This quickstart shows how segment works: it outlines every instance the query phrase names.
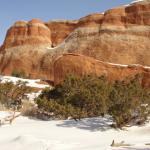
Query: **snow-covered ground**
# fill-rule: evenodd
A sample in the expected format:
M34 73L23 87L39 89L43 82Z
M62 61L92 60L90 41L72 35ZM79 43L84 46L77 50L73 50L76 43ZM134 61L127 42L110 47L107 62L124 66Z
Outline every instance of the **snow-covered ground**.
M4 125L0 127L0 150L11 150L9 149L16 150L150 150L150 146L145 146L145 143L150 143L150 125L149 123L141 127L137 127L135 126L127 129L126 131L116 130L109 127L110 119L94 118L88 119L84 119L78 122L73 120L57 121L43 121L31 119L21 116L16 118L12 124L13 125ZM110 145L113 139L117 142L124 141L132 146L119 148L112 148ZM0 117L2 118L9 114L5 112L0 112Z
M140 127L136 126L131 127L124 130L116 130L108 126L112 123L110 119L97 117L97 118L84 119L77 122L73 120L47 121L43 121L34 119L30 119L26 117L21 116L16 118L12 124L12 125L8 124L0 126L0 150L32 150L150 150L150 146L144 144L150 143L150 123ZM39 80L34 80L22 79L13 77L5 76L1 76L2 82L11 81L15 83L19 80L28 82L27 85L32 87L36 87L43 88L49 86L47 85L38 84ZM128 144L132 145L128 147L120 147L116 148L110 146L110 145L114 139L116 143L117 142L126 141L124 142ZM0 118L3 118L11 114L7 112L0 112ZM38 93L34 93L28 94L32 100L35 96L36 98L40 92Z
M23 82L27 82L27 84L26 85L30 87L39 88L43 88L48 87L50 86L46 84L42 84L38 83L40 82L40 79L32 80L34 79L24 79L10 76L0 76L0 81L1 79L3 83L4 82L10 81L14 83L15 84L18 80L19 82L19 80Z

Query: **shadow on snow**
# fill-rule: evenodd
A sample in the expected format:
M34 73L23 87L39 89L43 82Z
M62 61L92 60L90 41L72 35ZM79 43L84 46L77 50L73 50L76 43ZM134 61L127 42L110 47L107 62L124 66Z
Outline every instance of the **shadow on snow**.
M78 121L72 120L64 120L63 123L59 124L57 124L57 126L62 127L75 127L81 129L88 130L93 132L98 131L105 131L109 129L112 129L111 124L112 124L112 120L109 118L104 118L98 117L100 118L92 118L82 119Z

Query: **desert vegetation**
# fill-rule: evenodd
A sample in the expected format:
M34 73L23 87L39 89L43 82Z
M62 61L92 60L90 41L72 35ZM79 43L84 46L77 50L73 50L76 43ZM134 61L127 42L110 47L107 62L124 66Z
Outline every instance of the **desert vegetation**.
M37 117L41 119L47 119L51 118L56 119L63 119L72 118L78 120L89 117L93 117L109 115L113 118L114 122L113 127L117 127L121 128L126 125L135 124L143 124L147 119L149 115L150 111L150 96L148 92L141 84L142 74L137 74L136 76L119 81L109 82L105 76L95 77L97 76L86 75L82 77L79 77L72 75L67 76L63 82L57 85L51 89L49 88L45 88L40 95L40 96L35 99L35 103L38 105L35 108L35 104L28 101L23 101L24 97L27 93L31 92L31 88L26 86L26 83L19 81L15 84L11 82L0 82L0 103L4 108L22 111L22 115Z
M4 107L3 108L9 109L18 110L22 107L22 101L26 93L29 93L31 90L31 88L26 86L26 83L24 82L19 81L15 84L12 82L6 82L4 83L0 82L0 105Z
M11 74L11 76L16 77L23 78L27 78L27 76L24 70L20 70L14 69Z
M134 123L135 124L141 124L146 121L149 114L150 100L150 96L147 90L141 86L141 75L137 74L137 75L131 78L127 78L121 81L115 81L110 83L105 76L96 77L88 75L81 77L77 77L73 75L67 76L65 80L60 84L56 86L51 90L47 88L43 90L41 95L36 99L36 102L38 107L39 117L44 118L42 117L51 118L51 117L56 118L65 119L69 117L73 118L76 120L83 118L89 117L104 116L107 114L112 116L114 121L114 127L118 127L120 128L128 124Z

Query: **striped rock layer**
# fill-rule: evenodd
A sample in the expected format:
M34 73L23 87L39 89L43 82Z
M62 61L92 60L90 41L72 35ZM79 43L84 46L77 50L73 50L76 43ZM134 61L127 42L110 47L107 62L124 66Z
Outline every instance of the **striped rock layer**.
M14 69L24 70L26 74L32 78L42 78L54 81L57 71L54 66L56 59L58 62L58 57L65 53L71 53L83 55L88 56L100 61L121 64L139 64L145 66L150 66L150 0L143 0L126 6L122 6L108 10L103 13L99 13L91 14L82 18L78 20L56 20L45 22L35 19L27 22L25 21L18 21L8 30L3 44L0 49L0 72L4 74L10 75Z

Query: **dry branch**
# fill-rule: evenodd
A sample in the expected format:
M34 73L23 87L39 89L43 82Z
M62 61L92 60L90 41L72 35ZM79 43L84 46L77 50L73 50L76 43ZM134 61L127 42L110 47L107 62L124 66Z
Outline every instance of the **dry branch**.
M117 147L128 146L132 146L129 144L125 144L124 141L118 142L120 143L115 143L115 141L113 139L111 146L113 147Z
M8 124L6 123L13 124L11 123L15 120L14 119L20 116L20 114L14 115L16 114L14 110L13 114L10 115L0 119L0 125Z

